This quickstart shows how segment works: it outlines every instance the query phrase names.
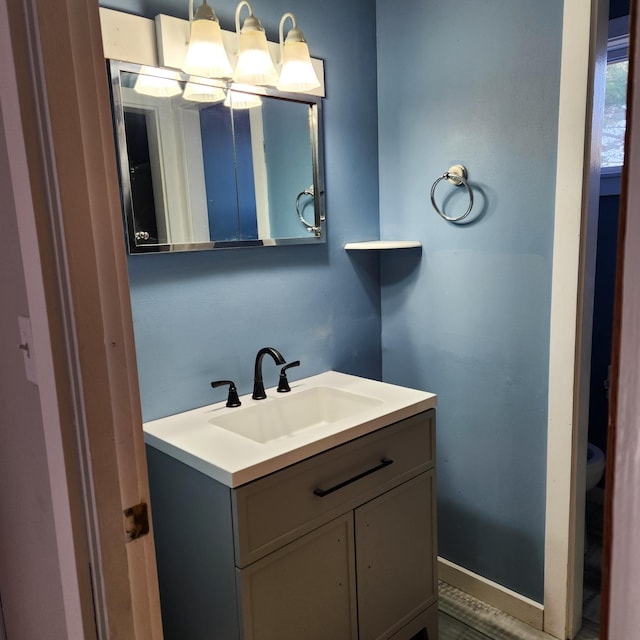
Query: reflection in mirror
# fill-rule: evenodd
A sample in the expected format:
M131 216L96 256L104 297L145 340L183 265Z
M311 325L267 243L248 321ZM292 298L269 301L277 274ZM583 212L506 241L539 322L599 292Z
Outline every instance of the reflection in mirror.
M319 130L320 100L312 96L279 93L261 88L227 85L219 81L190 77L174 71L110 61L114 121L119 157L122 195L130 253L138 253L317 242L324 242L324 192Z

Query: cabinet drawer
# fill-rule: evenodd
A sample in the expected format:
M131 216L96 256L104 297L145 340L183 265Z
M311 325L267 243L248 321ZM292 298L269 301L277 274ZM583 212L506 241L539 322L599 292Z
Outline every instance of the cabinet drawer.
M322 453L234 490L232 496L236 566L243 567L320 525L418 474L434 466L434 428L435 410L429 410ZM321 498L317 490L325 493Z

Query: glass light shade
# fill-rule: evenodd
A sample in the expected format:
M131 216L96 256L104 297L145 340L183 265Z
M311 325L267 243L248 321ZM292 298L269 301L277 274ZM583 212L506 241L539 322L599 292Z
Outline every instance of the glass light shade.
M283 54L283 59L279 79L277 84L277 88L282 91L303 92L311 90L321 86L311 60L308 47L305 41L289 41L284 43Z
M235 90L228 90L225 100L224 106L236 109L248 109L258 107L262 105L262 101L259 95Z
M269 52L266 37L263 30L247 30L243 28L240 37L238 59L233 76L234 81L246 84L275 86L278 80L278 75Z
M172 97L183 92L179 82L173 77L171 71L160 68L156 68L143 66L140 71L134 85L134 90L138 93L155 97Z
M224 89L220 87L208 85L201 82L194 82L191 81L187 82L184 90L183 97L186 100L198 102L217 103L222 102L226 97L226 93Z
M183 70L190 75L196 75L204 77L227 78L232 76L232 68L223 44L221 30L218 22L211 19L197 19L191 23L191 36L184 63Z

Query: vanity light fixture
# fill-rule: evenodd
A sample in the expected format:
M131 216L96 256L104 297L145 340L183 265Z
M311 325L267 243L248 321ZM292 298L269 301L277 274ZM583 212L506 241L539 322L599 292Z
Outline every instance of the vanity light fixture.
M264 28L258 19L254 16L251 4L246 0L241 0L237 6L235 14L236 32L238 36L238 57L233 76L233 81L245 84L275 86L278 80L278 75L269 52ZM244 6L248 7L250 14L244 21L242 29L240 27L240 12Z
M134 90L138 93L155 97L171 97L182 93L182 88L179 82L173 76L173 72L166 69L144 66L142 66L134 85Z
M203 0L203 4L198 8L194 17L193 12L193 0L189 0L190 39L182 69L188 74L205 77L222 78L229 78L232 74L232 69L223 42L219 22L212 8L207 4L207 0Z
M320 87L320 83L312 64L307 43L302 32L297 26L295 15L289 12L283 15L280 21L279 29L280 61L281 65L279 79L276 86L279 91L304 92ZM287 19L291 19L292 25L284 41L284 25Z

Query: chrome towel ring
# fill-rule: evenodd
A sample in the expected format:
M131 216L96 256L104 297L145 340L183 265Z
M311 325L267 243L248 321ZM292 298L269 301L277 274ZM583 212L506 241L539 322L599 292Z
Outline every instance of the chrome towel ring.
M466 179L467 175L466 167L460 164L451 166L448 170L435 180L432 186L430 195L432 204L437 213L444 219L450 222L455 222L460 221L466 218L472 210L474 202L473 192ZM464 185L466 187L469 197L469 205L466 211L461 215L457 217L451 217L446 215L438 206L435 200L435 190L441 180L446 180L457 187Z
M300 199L305 196L315 197L314 185L311 186L299 193L296 199L295 205L297 214L301 222L306 226L308 231L313 232L317 231L318 228L314 225L309 223L304 217L300 209Z

